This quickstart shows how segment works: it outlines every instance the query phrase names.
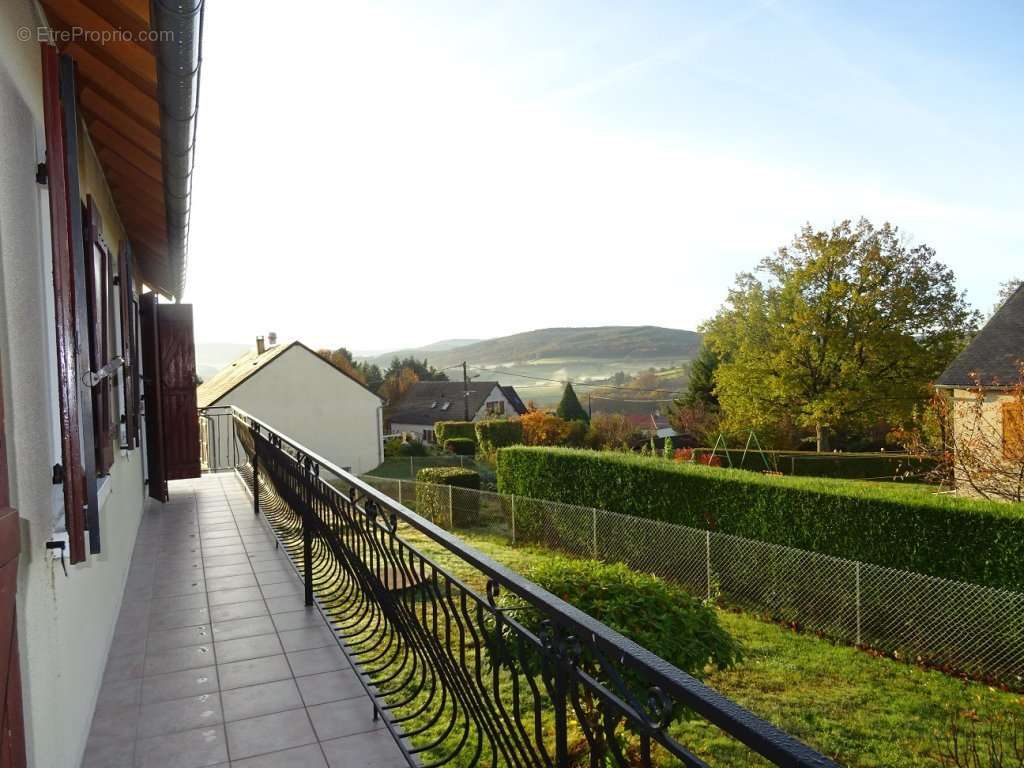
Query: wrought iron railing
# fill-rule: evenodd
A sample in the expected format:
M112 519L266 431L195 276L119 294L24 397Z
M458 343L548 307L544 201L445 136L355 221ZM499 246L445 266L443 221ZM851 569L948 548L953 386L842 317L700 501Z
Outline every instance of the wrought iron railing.
M237 408L232 419L245 464L240 471L253 490L254 512L263 513L304 578L307 605L317 604L328 617L382 719L411 765L496 766L522 767L707 765L673 734L673 723L679 716L701 717L773 764L784 766L832 766L836 764L583 612L464 544L456 537ZM480 574L487 586L482 594L408 542L405 530L425 536Z

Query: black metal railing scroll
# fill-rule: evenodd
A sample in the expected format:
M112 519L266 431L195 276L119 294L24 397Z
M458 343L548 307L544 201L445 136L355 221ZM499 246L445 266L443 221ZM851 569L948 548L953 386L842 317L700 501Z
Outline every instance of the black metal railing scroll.
M355 664L380 716L411 765L524 767L707 765L671 734L675 719L701 717L773 764L784 766L835 766L832 762L581 611L471 548L442 529L237 408L233 416L246 481L255 489L256 511L264 515L305 580L307 604L317 603L334 626L342 647ZM481 574L486 587L482 595L408 542L402 531L421 533Z

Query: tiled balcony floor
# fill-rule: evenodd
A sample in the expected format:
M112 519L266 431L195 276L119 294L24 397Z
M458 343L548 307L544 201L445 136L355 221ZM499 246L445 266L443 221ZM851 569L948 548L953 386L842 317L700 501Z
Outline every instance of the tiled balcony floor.
M83 763L84 768L235 766L239 768L397 768L406 764L387 729L372 720L372 705L317 609L304 607L301 583L262 519L254 517L249 497L233 473L171 483L171 500L167 505L149 504L143 518Z

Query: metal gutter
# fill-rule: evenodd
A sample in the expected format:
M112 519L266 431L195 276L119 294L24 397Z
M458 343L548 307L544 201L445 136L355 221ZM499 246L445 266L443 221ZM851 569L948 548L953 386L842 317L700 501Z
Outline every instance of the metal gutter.
M198 115L204 0L150 0L151 29L156 33L157 94L160 111L161 158L167 231L167 248L171 271L169 288L179 301L184 291L186 274L194 151Z

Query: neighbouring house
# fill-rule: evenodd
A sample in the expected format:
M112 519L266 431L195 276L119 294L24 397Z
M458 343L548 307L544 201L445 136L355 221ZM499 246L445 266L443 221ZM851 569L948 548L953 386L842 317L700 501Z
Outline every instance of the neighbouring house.
M468 394L462 381L432 381L415 383L396 405L386 409L386 420L390 433L411 434L417 439L427 442L434 442L434 424L439 421L464 420L476 421L488 419L517 417L527 412L527 408L513 387L500 385L497 381L484 381L474 380L469 383Z
M358 474L371 470L382 462L382 399L359 381L299 341L267 347L263 337L258 337L256 348L241 356L199 386L197 393L200 412L214 413L220 408L235 406L291 436L311 450L343 468ZM217 448L217 456L234 456L230 445L235 436L216 431L225 420L210 416L205 421L203 439ZM292 393L301 391L303 407L297 407Z
M946 392L951 400L951 436L947 439L954 452L971 455L954 455L954 477L958 491L970 495L988 495L980 484L999 483L998 477L1006 470L1008 483L1020 474L1015 470L1024 464L1020 454L1024 448L1024 410L1019 392L1024 361L1024 286L1009 297L977 335L939 377L935 387Z

